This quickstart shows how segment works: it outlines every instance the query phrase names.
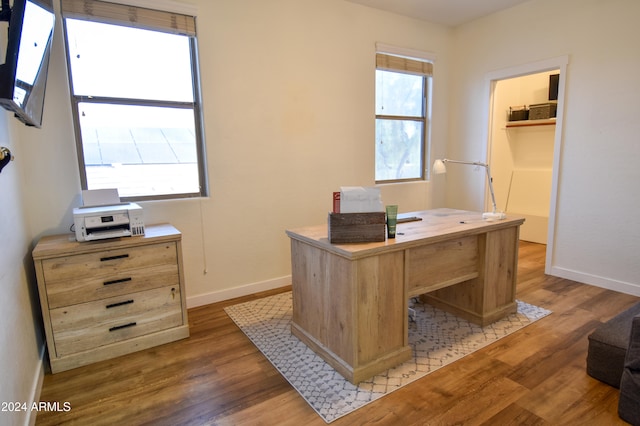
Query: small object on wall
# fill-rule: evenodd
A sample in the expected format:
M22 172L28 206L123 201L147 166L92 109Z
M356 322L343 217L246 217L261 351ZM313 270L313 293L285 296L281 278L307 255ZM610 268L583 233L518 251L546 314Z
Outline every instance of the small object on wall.
M0 147L0 173L4 167L11 161L15 159L14 158L9 149L5 147Z

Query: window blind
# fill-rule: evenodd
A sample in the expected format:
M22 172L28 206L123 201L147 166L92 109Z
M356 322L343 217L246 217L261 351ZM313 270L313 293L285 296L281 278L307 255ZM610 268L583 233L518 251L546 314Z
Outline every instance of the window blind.
M187 15L176 13L96 0L61 0L63 17L89 20L107 23L131 26L137 28L190 36L196 36L195 17Z
M433 63L399 56L380 53L376 53L376 68L379 69L389 71L400 71L413 74L428 76L432 76L433 72Z

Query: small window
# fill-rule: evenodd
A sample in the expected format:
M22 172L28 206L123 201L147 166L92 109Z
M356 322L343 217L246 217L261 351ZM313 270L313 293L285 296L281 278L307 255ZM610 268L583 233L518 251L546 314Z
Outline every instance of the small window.
M379 53L377 57L376 82L376 122L375 177L376 183L410 181L424 179L426 175L425 164L428 135L428 111L432 63Z
M139 200L201 196L206 195L204 145L196 63L195 17L92 0L62 0L72 102L82 185L83 189L117 188L121 197L126 200Z

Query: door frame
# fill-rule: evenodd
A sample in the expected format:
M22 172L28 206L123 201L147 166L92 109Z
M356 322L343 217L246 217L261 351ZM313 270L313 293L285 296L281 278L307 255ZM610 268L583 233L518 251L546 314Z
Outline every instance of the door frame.
M559 70L558 102L557 109L556 126L554 138L553 162L550 207L547 234L547 243L545 263L545 273L550 274L553 264L553 255L556 242L555 236L556 232L556 211L558 199L558 186L561 167L561 154L564 114L564 107L566 80L569 57L566 55L548 59L498 70L487 73L485 78L488 97L488 115L487 128L485 132L487 136L487 159L490 160L491 145L493 138L491 131L493 127L494 113L493 109L494 103L494 93L497 81L509 79L554 70Z

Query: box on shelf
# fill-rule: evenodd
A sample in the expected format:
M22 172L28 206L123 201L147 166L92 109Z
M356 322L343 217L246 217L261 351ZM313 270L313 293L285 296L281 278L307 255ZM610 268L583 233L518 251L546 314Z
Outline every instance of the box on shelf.
M381 242L386 240L386 218L384 212L369 212L367 213L329 213L328 220L328 234L329 242L333 244L348 243L371 242Z
M519 106L515 107L510 107L509 110L509 115L508 120L511 121L516 121L527 120L529 116L529 110L525 107L527 106Z
M533 104L529 106L529 120L546 119L556 117L557 104L552 102L549 103Z

